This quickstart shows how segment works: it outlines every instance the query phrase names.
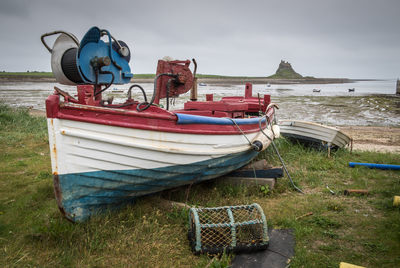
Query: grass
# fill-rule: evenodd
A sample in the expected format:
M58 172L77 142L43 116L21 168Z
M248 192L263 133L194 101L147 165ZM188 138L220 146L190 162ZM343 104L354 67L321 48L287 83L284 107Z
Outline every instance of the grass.
M5 72L0 72L0 78L1 76L20 77L36 77L41 78L39 77L49 78L54 77L53 73L51 72L40 72L36 71L26 72L7 72L3 71Z
M286 69L279 69L275 74L268 77L268 78L275 79L302 79L305 78L301 75L292 70Z
M167 208L161 198L168 197L176 201L186 202L186 187L139 199L136 203L79 224L72 224L61 217L54 198L45 118L30 116L27 110L15 110L0 104L0 225L0 267L26 267L82 266L187 267L227 267L233 256L227 255L216 257L203 255L195 256L191 253L187 239L187 214L185 210ZM400 210L392 206L393 195L400 195L400 171L376 170L347 167L349 161L400 164L400 155L369 152L350 152L343 150L336 151L329 159L325 153L312 150L282 139L276 142L294 180L307 194L301 195L290 188L287 178L280 179L275 189L262 190L258 187L252 188L226 185L213 181L192 186L187 203L204 206L236 205L257 202L263 207L269 226L276 228L293 228L296 238L295 256L291 261L291 267L337 267L341 261L369 267L400 267ZM368 189L371 193L366 196L343 196L344 189ZM259 156L276 165L280 163L270 147ZM332 196L326 188L327 185L338 194ZM312 216L298 217L312 211Z

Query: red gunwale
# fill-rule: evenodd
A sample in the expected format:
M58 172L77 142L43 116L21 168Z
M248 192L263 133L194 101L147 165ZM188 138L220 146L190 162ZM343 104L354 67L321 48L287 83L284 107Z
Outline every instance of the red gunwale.
M145 111L139 112L131 108L112 108L88 105L79 104L68 102L60 102L60 97L57 95L50 95L46 101L47 118L55 118L76 121L127 128L168 132L190 134L217 135L242 135L236 125L223 125L197 124L177 125L177 117L173 112L165 110L155 106L151 106ZM240 125L240 129L245 133L254 133L260 131L258 124L250 124L248 125Z

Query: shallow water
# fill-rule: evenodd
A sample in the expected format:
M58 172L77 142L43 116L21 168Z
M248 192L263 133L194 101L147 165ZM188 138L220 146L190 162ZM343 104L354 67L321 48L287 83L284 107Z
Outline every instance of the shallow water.
M258 84L253 85L253 95L271 94L271 100L281 107L277 112L279 119L292 119L312 121L332 125L353 125L400 126L400 98L395 96L396 80L387 80L383 81L362 81L353 83L337 84L299 84L273 85L269 86ZM52 83L32 82L11 82L9 83L0 83L0 100L13 106L21 106L41 110L45 110L45 100L54 90L54 84L72 95L76 95L76 87L60 85ZM214 100L218 100L224 96L244 95L244 85L214 85L198 86L199 101L205 100L205 94L214 93ZM111 88L104 96L114 96L114 103L121 103L125 101L127 91L130 85L114 86L125 91L121 93L113 93ZM183 107L183 103L189 99L189 92L174 101L171 109L178 109ZM142 85L146 92L148 97L152 98L153 84L144 82ZM144 100L141 91L137 89L132 94L133 99ZM312 89L321 89L320 93L314 93ZM348 88L355 88L354 92L349 93ZM165 99L161 103L165 105Z

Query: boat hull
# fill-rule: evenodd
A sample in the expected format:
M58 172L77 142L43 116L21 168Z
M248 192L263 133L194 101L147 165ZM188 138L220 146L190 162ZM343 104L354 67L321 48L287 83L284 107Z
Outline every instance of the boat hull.
M223 175L244 166L257 156L258 152L252 149L248 141L257 139L258 132L241 135L208 135L166 132L127 128L54 118L49 118L48 123L52 165L56 198L60 211L71 221L81 221L108 208L119 206L135 199L136 197L187 184L195 183ZM267 128L265 132L270 133Z
M291 138L304 141L310 143L319 145L322 143L324 145L342 148L346 146L352 139L335 127L331 127L311 122L292 120L283 120L279 122L280 131L282 135Z

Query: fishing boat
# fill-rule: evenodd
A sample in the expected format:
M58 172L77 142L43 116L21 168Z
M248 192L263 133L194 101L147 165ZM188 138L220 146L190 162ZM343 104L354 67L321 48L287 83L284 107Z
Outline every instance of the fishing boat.
M218 177L240 168L248 163L269 146L273 139L279 136L279 128L274 122L275 105L271 103L269 95L253 97L251 84L246 84L245 95L214 101L212 95L208 95L206 101L188 101L181 110L169 110L169 99L174 98L191 90L197 93L195 78L197 65L195 60L159 60L151 99L147 99L146 92L139 84L130 85L126 101L122 103L113 103L113 99L102 99L102 93L114 84L128 84L133 76L128 65L131 55L128 47L123 41L115 39L108 31L93 26L80 41L71 33L59 31L44 34L41 38L44 45L51 54L52 71L58 83L77 86L77 99L70 95L62 89L55 87L55 92L46 99L46 107L52 170L55 194L59 209L66 218L72 221L83 221L108 209L116 208L133 201L138 197L178 186L196 183ZM140 90L144 96L139 100L131 98L133 90ZM45 38L52 35L58 35L51 49ZM165 100L166 108L161 107L160 100ZM193 61L194 71L189 68Z
M115 88L111 88L113 89L109 92L114 93L122 93L125 91L123 89L119 89L114 87Z
M280 120L279 124L281 135L288 138L317 147L322 148L329 148L333 149L338 148L343 148L351 142L351 138L337 128L316 123L304 121L292 120Z

